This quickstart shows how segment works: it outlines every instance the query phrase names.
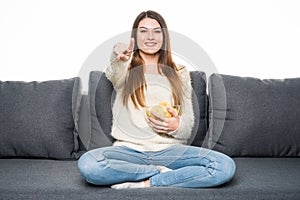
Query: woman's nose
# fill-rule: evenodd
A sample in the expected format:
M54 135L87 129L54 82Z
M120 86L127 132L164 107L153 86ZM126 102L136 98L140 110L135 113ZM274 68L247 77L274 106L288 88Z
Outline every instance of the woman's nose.
M148 35L147 34L148 39L153 39L154 38L153 35L153 30L149 30Z

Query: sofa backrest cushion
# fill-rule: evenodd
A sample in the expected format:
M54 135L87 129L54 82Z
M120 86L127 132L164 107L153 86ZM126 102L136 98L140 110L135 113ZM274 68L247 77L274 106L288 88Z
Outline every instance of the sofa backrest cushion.
M248 77L240 77L227 75L213 74L209 79L209 98L210 102L209 119L209 134L206 141L207 146L232 156L266 156L279 157L300 156L300 78L282 79L260 79Z
M82 140L87 150L89 150L101 147L110 146L113 144L114 140L110 133L111 133L112 119L112 106L115 98L114 94L114 90L111 82L109 81L104 73L100 71L92 71L90 73L89 80L88 99L90 115L90 129L89 136L84 138L88 140Z
M204 72L196 71L191 71L190 73L192 88L193 86L193 91L192 95L193 101L193 107L195 120L195 124L193 130L192 129L193 135L192 140L188 142L193 146L202 146L208 127L208 110L207 112L208 103L207 86L206 75Z
M32 82L12 81L0 82L0 157L32 157L58 159L72 159L76 158L76 152L78 149L78 129L77 122L80 99L80 79L76 77L71 79L58 80L39 82Z
M110 81L106 77L105 73L98 71L91 71L89 79L89 91L88 91L90 114L91 119L90 120L91 127L88 137L85 132L82 137L82 141L87 150L106 146L110 146L114 141L111 135L112 117L112 106L114 102L115 96L115 92L113 87ZM193 96L195 116L195 125L193 130L195 137L189 142L193 145L197 146L201 146L205 136L207 128L207 108L206 77L204 72L191 72L192 85L194 89Z

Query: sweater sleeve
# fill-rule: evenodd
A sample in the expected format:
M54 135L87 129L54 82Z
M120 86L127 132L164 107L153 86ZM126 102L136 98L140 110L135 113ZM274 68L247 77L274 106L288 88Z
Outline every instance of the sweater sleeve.
M117 88L124 83L130 60L130 59L127 61L123 61L121 59L118 63L116 60L116 55L113 53L112 52L110 59L110 65L106 68L105 72L106 76L112 83L115 88Z
M189 140L192 134L192 129L194 125L194 114L192 102L192 92L191 79L188 71L185 67L181 69L180 68L179 73L183 84L184 98L184 102L182 106L182 111L183 111L181 116L180 123L179 127L174 131L170 133L169 134L173 137L182 140Z

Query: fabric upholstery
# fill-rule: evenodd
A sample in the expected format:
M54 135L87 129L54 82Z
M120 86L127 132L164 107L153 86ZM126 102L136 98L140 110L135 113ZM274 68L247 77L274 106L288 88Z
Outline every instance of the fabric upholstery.
M104 187L94 186L87 183L81 178L77 169L77 161L36 160L26 159L0 159L0 199L9 199L13 200L22 199L83 199L87 200L104 199L129 199L136 200L140 199L151 200L167 199L178 200L230 200L234 199L253 200L280 200L284 199L293 200L300 200L300 194L299 190L300 180L300 174L299 172L300 158L235 158L237 169L236 174L232 181L216 188L197 189L177 188L157 188L139 189L115 190L108 187Z
M208 127L208 114L207 109L208 105L207 86L206 76L205 72L195 71L190 72L190 73L193 90L192 99L193 97L193 107L195 118L195 123L193 131L193 133L197 132L196 133L190 142L188 143L194 146L202 146Z
M210 109L209 114L210 123L209 138L206 145L214 149L225 153L231 156L266 156L279 157L300 156L300 108L299 104L300 100L300 78L284 79L267 79L263 80L249 77L240 77L227 75L213 74L209 80L209 87Z
M104 73L99 71L94 71L90 73L89 82L88 100L90 116L90 126L91 126L89 134L91 136L87 137L89 140L84 142L87 150L95 149L100 147L111 146L114 140L110 134L111 133L112 119L112 105L114 101L114 90L112 85L110 81L106 77Z
M0 82L0 157L34 157L60 159L75 159L78 148L78 123L77 125L80 96L80 78L70 78L72 79L57 80L38 82L32 82L12 81Z

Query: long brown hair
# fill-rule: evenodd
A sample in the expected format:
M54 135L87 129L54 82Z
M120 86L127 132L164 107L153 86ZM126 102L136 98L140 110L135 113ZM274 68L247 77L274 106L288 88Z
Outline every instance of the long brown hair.
M137 32L138 26L140 21L146 18L150 18L156 20L160 25L162 29L163 37L163 41L161 49L157 53L159 54L158 65L158 71L167 77L171 87L173 99L175 105L183 105L183 91L182 82L177 72L178 70L172 58L170 43L170 38L166 23L162 16L156 12L152 11L146 11L139 14L135 20L133 24L131 35L135 40L135 45L133 54L131 62L130 62L125 82L125 84L122 96L123 96L123 104L128 106L128 101L130 97L135 107L137 110L139 106L144 107L146 106L144 92L145 89L147 89L147 85L145 79L144 72L145 68L144 63L137 45Z

